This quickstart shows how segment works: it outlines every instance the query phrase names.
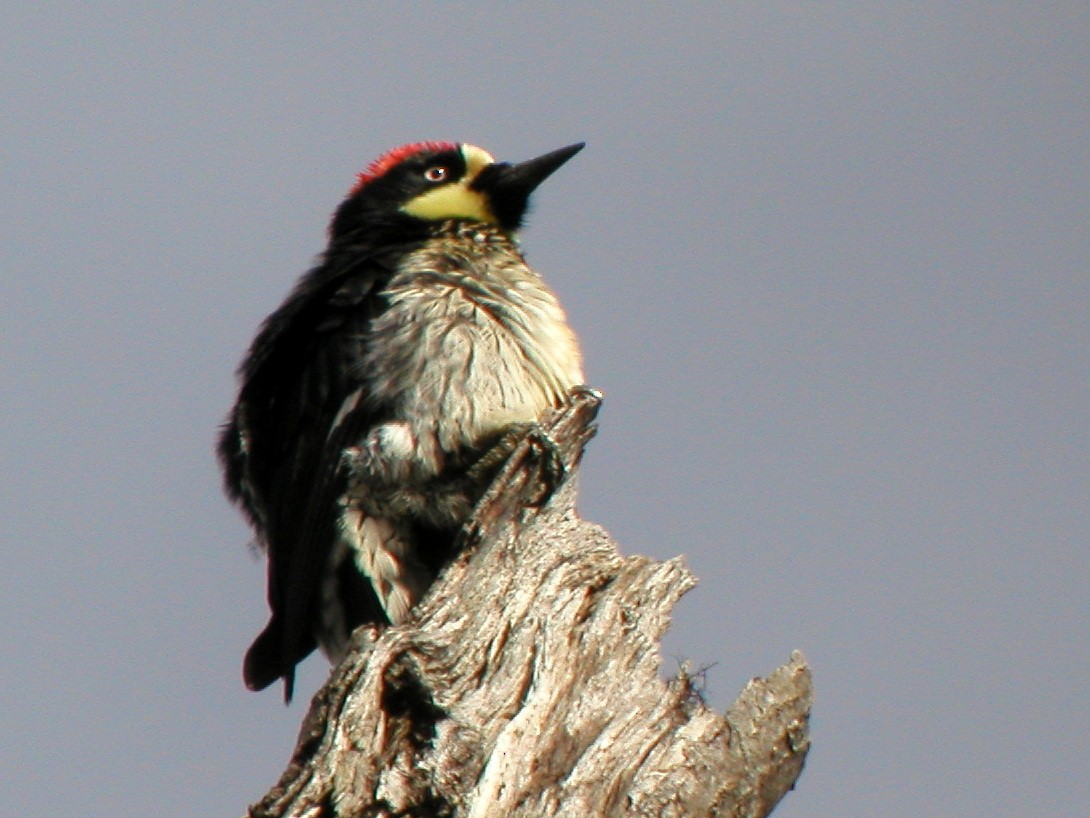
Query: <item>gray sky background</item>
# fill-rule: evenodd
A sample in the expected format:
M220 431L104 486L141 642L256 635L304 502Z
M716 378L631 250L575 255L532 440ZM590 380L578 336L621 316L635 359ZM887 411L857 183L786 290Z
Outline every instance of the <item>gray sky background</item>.
M240 656L266 619L262 565L247 552L248 530L221 496L212 441L236 389L232 373L257 326L322 247L326 220L359 170L384 149L421 138L470 140L515 161L582 139L589 147L543 187L524 238L530 258L560 294L584 343L590 379L608 398L583 476L582 515L606 526L628 554L685 555L702 583L680 605L663 653L666 672L682 657L709 664L710 702L723 709L746 682L804 649L815 670L814 748L799 784L776 815L1008 816L1084 814L1090 795L1087 761L1090 597L1090 271L1090 7L1082 3L837 3L543 4L191 3L24 4L6 9L0 46L2 293L0 477L0 813L11 815L237 815L277 779L310 696L327 674L318 657L305 664L295 706L242 689Z

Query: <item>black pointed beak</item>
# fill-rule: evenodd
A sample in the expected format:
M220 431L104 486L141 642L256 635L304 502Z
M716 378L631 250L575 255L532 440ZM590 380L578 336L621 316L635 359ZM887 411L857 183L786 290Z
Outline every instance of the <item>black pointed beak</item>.
M493 213L500 225L507 229L518 229L526 212L530 195L541 183L583 148L585 143L580 142L517 164L498 163L485 167L471 186L485 193L489 200Z

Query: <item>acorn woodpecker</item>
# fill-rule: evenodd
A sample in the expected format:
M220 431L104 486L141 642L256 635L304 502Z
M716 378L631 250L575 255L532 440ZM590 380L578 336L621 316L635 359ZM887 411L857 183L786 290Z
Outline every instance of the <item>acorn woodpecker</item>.
M249 689L260 690L282 677L290 701L296 664L319 646L333 663L344 656L352 629L363 623L399 623L419 600L451 553L454 537L503 458L494 455L512 435L562 403L583 378L580 349L558 301L522 256L516 237L534 188L582 148L582 142L518 164L500 163L481 148L464 143L422 142L393 149L368 166L332 217L327 250L261 328L239 370L240 392L221 435L218 451L228 494L244 511L268 560L269 622L245 655L243 676Z

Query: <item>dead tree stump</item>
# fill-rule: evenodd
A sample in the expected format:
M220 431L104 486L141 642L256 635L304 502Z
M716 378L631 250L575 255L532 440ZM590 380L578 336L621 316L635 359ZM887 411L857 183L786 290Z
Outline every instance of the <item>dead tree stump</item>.
M810 672L799 652L767 678L752 680L724 716L707 709L688 676L662 681L658 645L676 601L696 583L679 557L662 563L643 557L623 557L603 530L575 515L575 479L567 479L542 505L541 440L531 435L517 448L477 508L464 533L465 547L404 625L383 629L358 629L354 649L313 699L290 764L277 785L247 813L254 818L344 818L360 816L572 816L766 816L798 778L809 746ZM573 475L593 430L600 397L585 389L543 426Z

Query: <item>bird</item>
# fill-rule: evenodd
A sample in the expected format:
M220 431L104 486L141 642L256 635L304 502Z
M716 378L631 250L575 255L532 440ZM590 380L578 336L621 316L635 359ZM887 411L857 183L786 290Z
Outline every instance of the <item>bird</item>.
M384 153L361 172L328 223L328 247L260 327L238 370L238 396L221 430L217 447L226 493L245 515L267 560L268 623L244 656L243 677L247 688L260 691L282 678L286 702L292 698L296 665L318 647L334 665L345 656L353 630L361 624L401 624L452 555L456 535L502 461L513 436L529 428L584 382L582 352L559 300L523 256L519 236L534 189L584 147L580 142L520 163L499 162L484 149L465 142L429 141L406 144Z

